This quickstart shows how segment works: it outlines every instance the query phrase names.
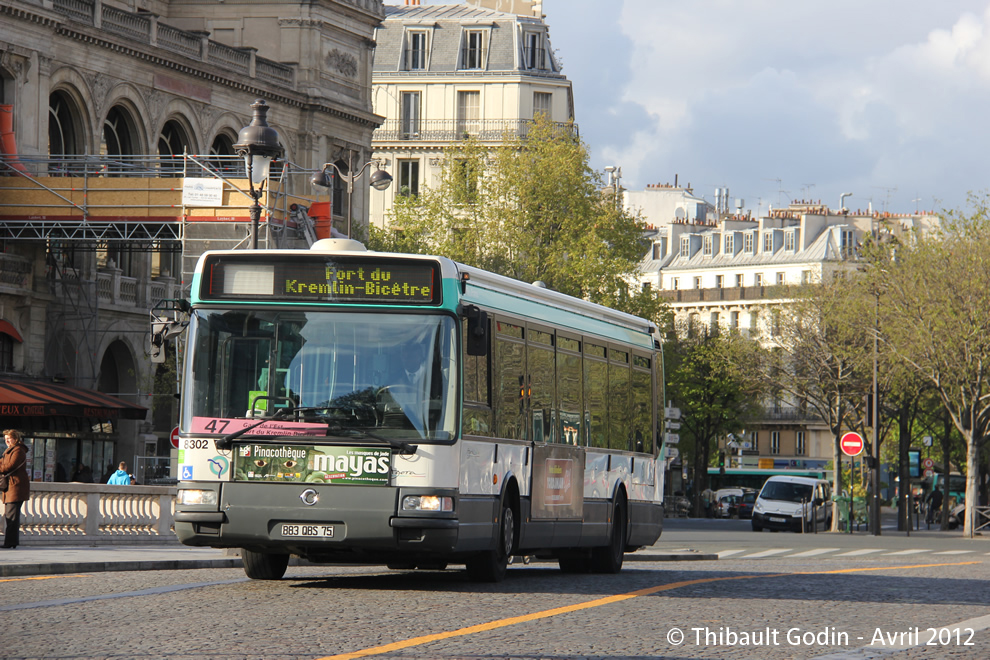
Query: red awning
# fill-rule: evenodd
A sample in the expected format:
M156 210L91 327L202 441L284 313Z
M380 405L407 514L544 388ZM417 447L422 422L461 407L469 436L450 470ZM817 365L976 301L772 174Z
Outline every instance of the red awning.
M19 343L23 343L23 340L21 336L13 326L12 324L5 320L0 320L0 333L6 334Z
M64 416L103 419L103 420L124 419L142 420L146 418L147 408L95 391L39 381L23 381L7 379L0 379L0 417L37 416Z

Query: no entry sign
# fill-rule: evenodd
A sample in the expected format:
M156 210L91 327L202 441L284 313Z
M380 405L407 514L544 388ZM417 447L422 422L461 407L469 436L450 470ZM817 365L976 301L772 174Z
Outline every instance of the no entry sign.
M846 455L852 457L859 455L862 451L864 447L864 441L861 435L855 432L848 432L841 437L840 442L840 450Z

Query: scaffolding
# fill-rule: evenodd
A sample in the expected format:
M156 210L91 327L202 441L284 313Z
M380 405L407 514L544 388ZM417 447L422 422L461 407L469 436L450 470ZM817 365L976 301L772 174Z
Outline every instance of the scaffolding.
M52 373L99 373L99 365L91 364L81 370L75 360L97 360L95 348L100 330L102 302L150 310L156 301L139 296L139 278L124 277L108 258L99 271L78 267L75 254L104 251L104 258L115 251L181 253L179 272L171 272L185 296L197 258L206 250L246 248L249 244L251 198L243 159L236 156L183 154L174 156L60 156L47 158L0 154L0 238L5 242L24 241L44 245L48 291L54 296L46 318L45 365ZM307 247L318 239L307 211L316 199L293 193L298 190L309 191L311 172L284 160L273 168L259 200L263 221L259 244L260 248ZM157 290L153 286L148 295L154 299Z

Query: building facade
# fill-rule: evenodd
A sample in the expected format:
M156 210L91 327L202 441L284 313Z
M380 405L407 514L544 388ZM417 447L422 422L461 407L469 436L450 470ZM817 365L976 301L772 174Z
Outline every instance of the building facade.
M396 196L418 194L423 187L434 187L441 176L445 154L467 137L496 146L509 138L524 137L534 117L540 113L565 126L575 118L571 82L564 76L550 46L549 29L539 12L540 4L521 0L475 0L465 5L420 5L413 0L402 6L386 6L386 17L376 32L377 46L373 78L374 111L386 119L373 135L374 157L390 169L396 184L384 194L371 196L371 223L384 228Z
M259 245L307 245L287 211L291 202L309 206L313 195L308 178L331 161L343 167L371 156L371 134L382 120L372 112L371 86L375 28L385 16L382 0L332 0L262 4L233 0L211 4L166 0L0 0L0 243L0 424L24 429L32 445L33 479L100 481L108 465L124 459L136 469L144 456L168 455L170 429L175 422L172 394L154 392L155 370L149 360L149 313L163 299L183 296L194 261L204 249L249 247L251 198L234 148L240 129L252 120L252 102L264 98L284 151L264 196ZM217 201L207 205L185 199L190 180L219 180ZM366 221L368 193L364 186L348 208L359 225ZM88 396L89 404L68 405L76 398ZM343 227L348 218L332 218Z
M934 214L899 214L834 210L820 203L798 202L760 218L725 212L725 194L720 205L709 205L703 215L687 191L669 187L656 187L645 192L669 198L664 201L655 200L651 208L663 210L666 215L649 216L642 206L638 207L653 227L651 246L640 265L639 284L659 289L673 311L678 332L733 331L757 339L775 336L775 312L791 302L795 288L831 279L837 272L856 267L864 236L879 229L901 235L916 229L927 229L938 223ZM745 435L746 448L741 454L729 453L746 467L822 469L832 459L834 440L830 430L813 412L788 401L765 401L765 414ZM627 205L641 196L626 194Z

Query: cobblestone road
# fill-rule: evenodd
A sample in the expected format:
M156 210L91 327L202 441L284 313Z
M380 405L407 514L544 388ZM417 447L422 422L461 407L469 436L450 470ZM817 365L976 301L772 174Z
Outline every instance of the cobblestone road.
M291 567L285 580L274 582L247 581L240 570L151 571L8 579L2 583L0 654L6 658L173 658L315 659L334 656L388 659L455 659L754 658L990 658L990 607L987 557L926 556L877 559L871 556L726 559L715 562L654 563L630 562L618 576L564 575L551 563L512 567L501 585L474 585L456 568L442 572L395 572L377 568ZM961 623L974 631L932 632L927 628Z

